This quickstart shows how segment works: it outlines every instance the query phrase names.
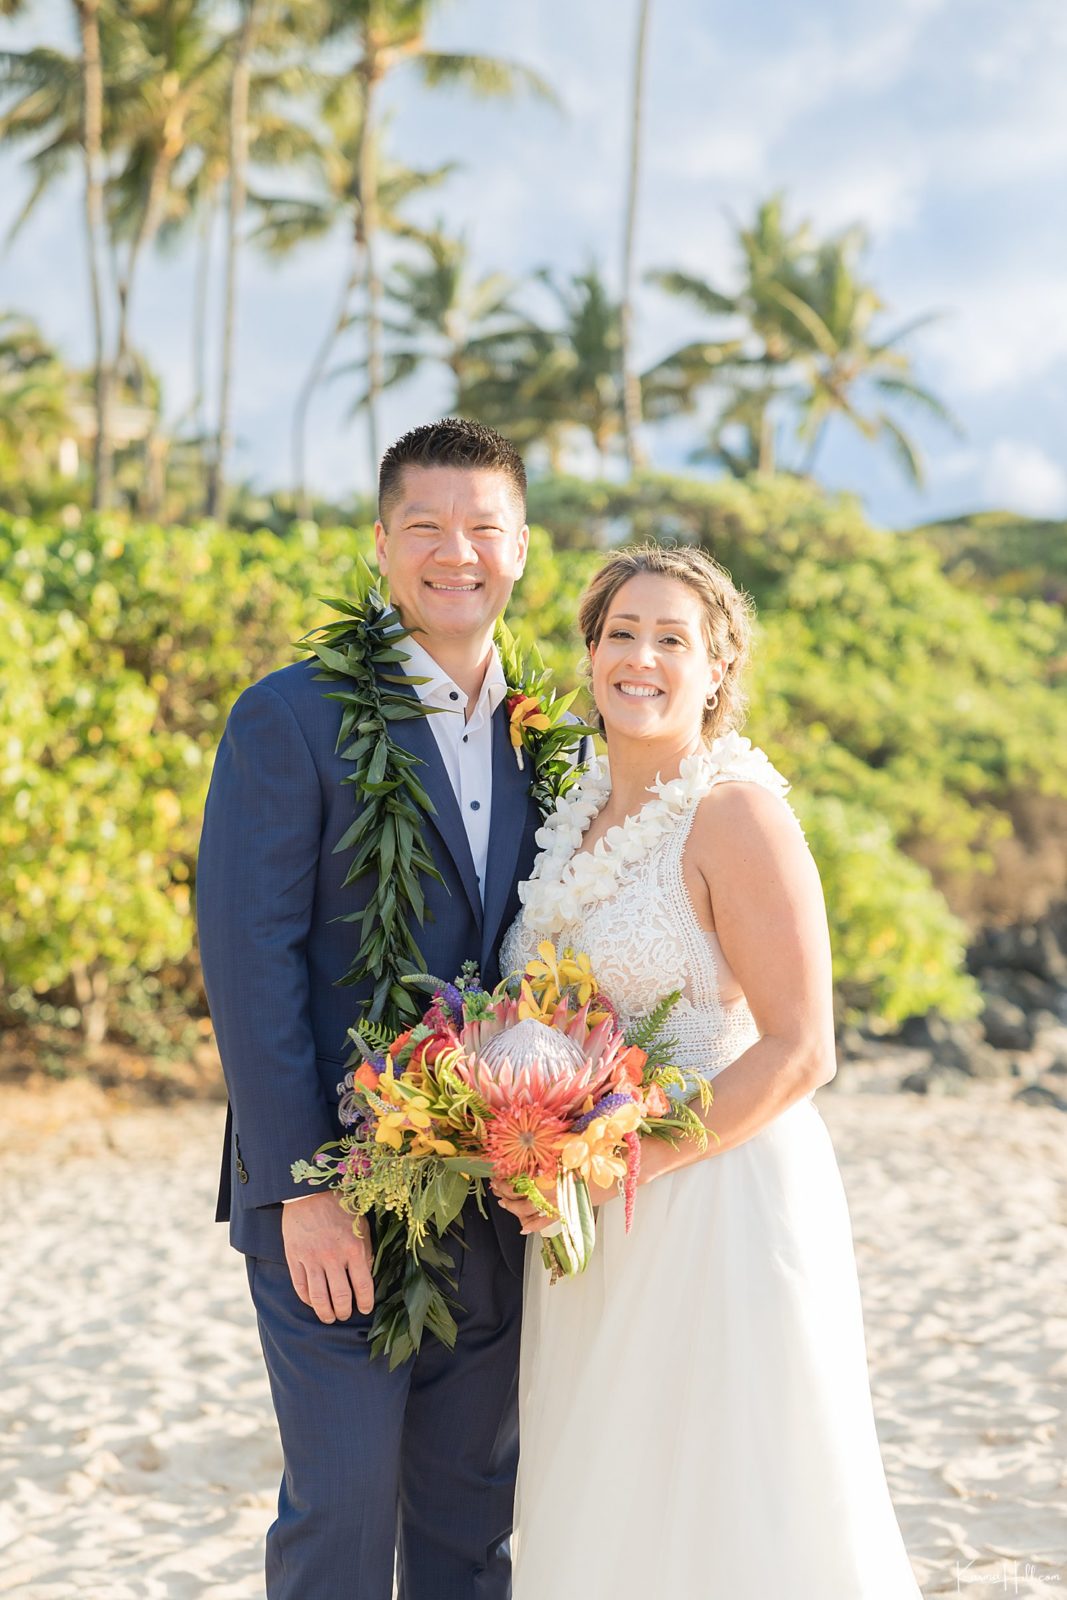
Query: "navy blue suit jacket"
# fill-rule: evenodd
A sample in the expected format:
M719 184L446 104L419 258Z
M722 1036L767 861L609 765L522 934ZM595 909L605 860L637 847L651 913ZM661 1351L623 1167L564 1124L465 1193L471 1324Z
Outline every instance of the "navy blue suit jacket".
M336 919L366 906L372 879L342 888L351 853L332 851L355 816L356 791L340 781L353 766L336 753L342 707L327 697L336 684L315 678L319 663L306 660L273 673L242 692L230 713L210 783L197 868L197 908L201 965L230 1099L216 1219L229 1220L231 1243L243 1253L283 1262L280 1220L282 1199L312 1192L292 1181L289 1164L339 1136L338 1087L351 1046L345 1035L370 997L370 986L338 986L355 953L356 925ZM491 822L483 908L460 810L426 717L392 723L393 737L425 762L418 773L437 811L426 823L432 855L445 883L425 882L428 920L414 931L429 972L451 981L467 959L477 960L486 985L496 982L498 944L519 907L517 885L533 865L539 811L529 796L530 766L518 770L502 704L493 718ZM495 1205L490 1208L511 1265L521 1271L521 1238L513 1219Z

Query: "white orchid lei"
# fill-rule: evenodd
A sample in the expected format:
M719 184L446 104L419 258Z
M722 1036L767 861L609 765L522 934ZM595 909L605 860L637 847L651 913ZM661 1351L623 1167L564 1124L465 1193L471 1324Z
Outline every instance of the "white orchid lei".
M585 833L611 793L610 769L606 755L596 759L573 789L558 799L534 838L540 850L529 880L519 887L527 926L548 935L576 921L586 909L609 896L616 886L619 867L629 866L658 847L680 816L706 795L715 783L732 779L753 780L784 798L791 785L773 766L764 752L734 730L682 761L677 778L655 781L647 791L653 798L598 840L591 852L579 852Z

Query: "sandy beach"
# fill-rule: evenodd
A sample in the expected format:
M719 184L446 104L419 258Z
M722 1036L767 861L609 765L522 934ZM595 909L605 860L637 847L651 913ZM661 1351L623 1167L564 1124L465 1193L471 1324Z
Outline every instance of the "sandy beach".
M4 1284L0 1310L0 1594L35 1600L254 1600L262 1595L262 1539L272 1515L281 1460L242 1264L211 1219L223 1112L217 1105L122 1110L85 1087L58 1085L43 1093L5 1089L0 1095L5 1140L0 1237ZM863 1293L875 1407L889 1482L922 1594L1067 1596L1067 1465L1062 1418L1067 1366L1067 1118L1054 1110L1011 1103L997 1085L977 1085L965 1099L927 1099L879 1089L877 1074L850 1067L856 1090L825 1089L817 1102L832 1132L850 1200Z

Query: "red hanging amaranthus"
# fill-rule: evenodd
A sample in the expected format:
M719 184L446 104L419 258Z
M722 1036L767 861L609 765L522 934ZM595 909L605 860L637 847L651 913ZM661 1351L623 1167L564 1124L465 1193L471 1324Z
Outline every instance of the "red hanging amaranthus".
M624 1183L625 1227L626 1234L631 1232L641 1160L641 1144L640 1135L635 1131L624 1135L624 1142L627 1148L627 1168Z

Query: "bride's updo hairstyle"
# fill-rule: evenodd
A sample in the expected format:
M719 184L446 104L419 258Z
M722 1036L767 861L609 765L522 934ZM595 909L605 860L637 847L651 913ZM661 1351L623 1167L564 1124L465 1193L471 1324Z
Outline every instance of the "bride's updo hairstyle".
M698 547L667 547L652 543L613 552L590 581L579 603L578 617L586 648L599 644L607 614L618 591L631 579L646 573L682 582L696 594L703 610L705 640L711 660L726 662L716 705L705 710L702 732L705 743L743 724L748 701L743 689L743 678L750 652L755 611L750 598L736 588L726 570Z

